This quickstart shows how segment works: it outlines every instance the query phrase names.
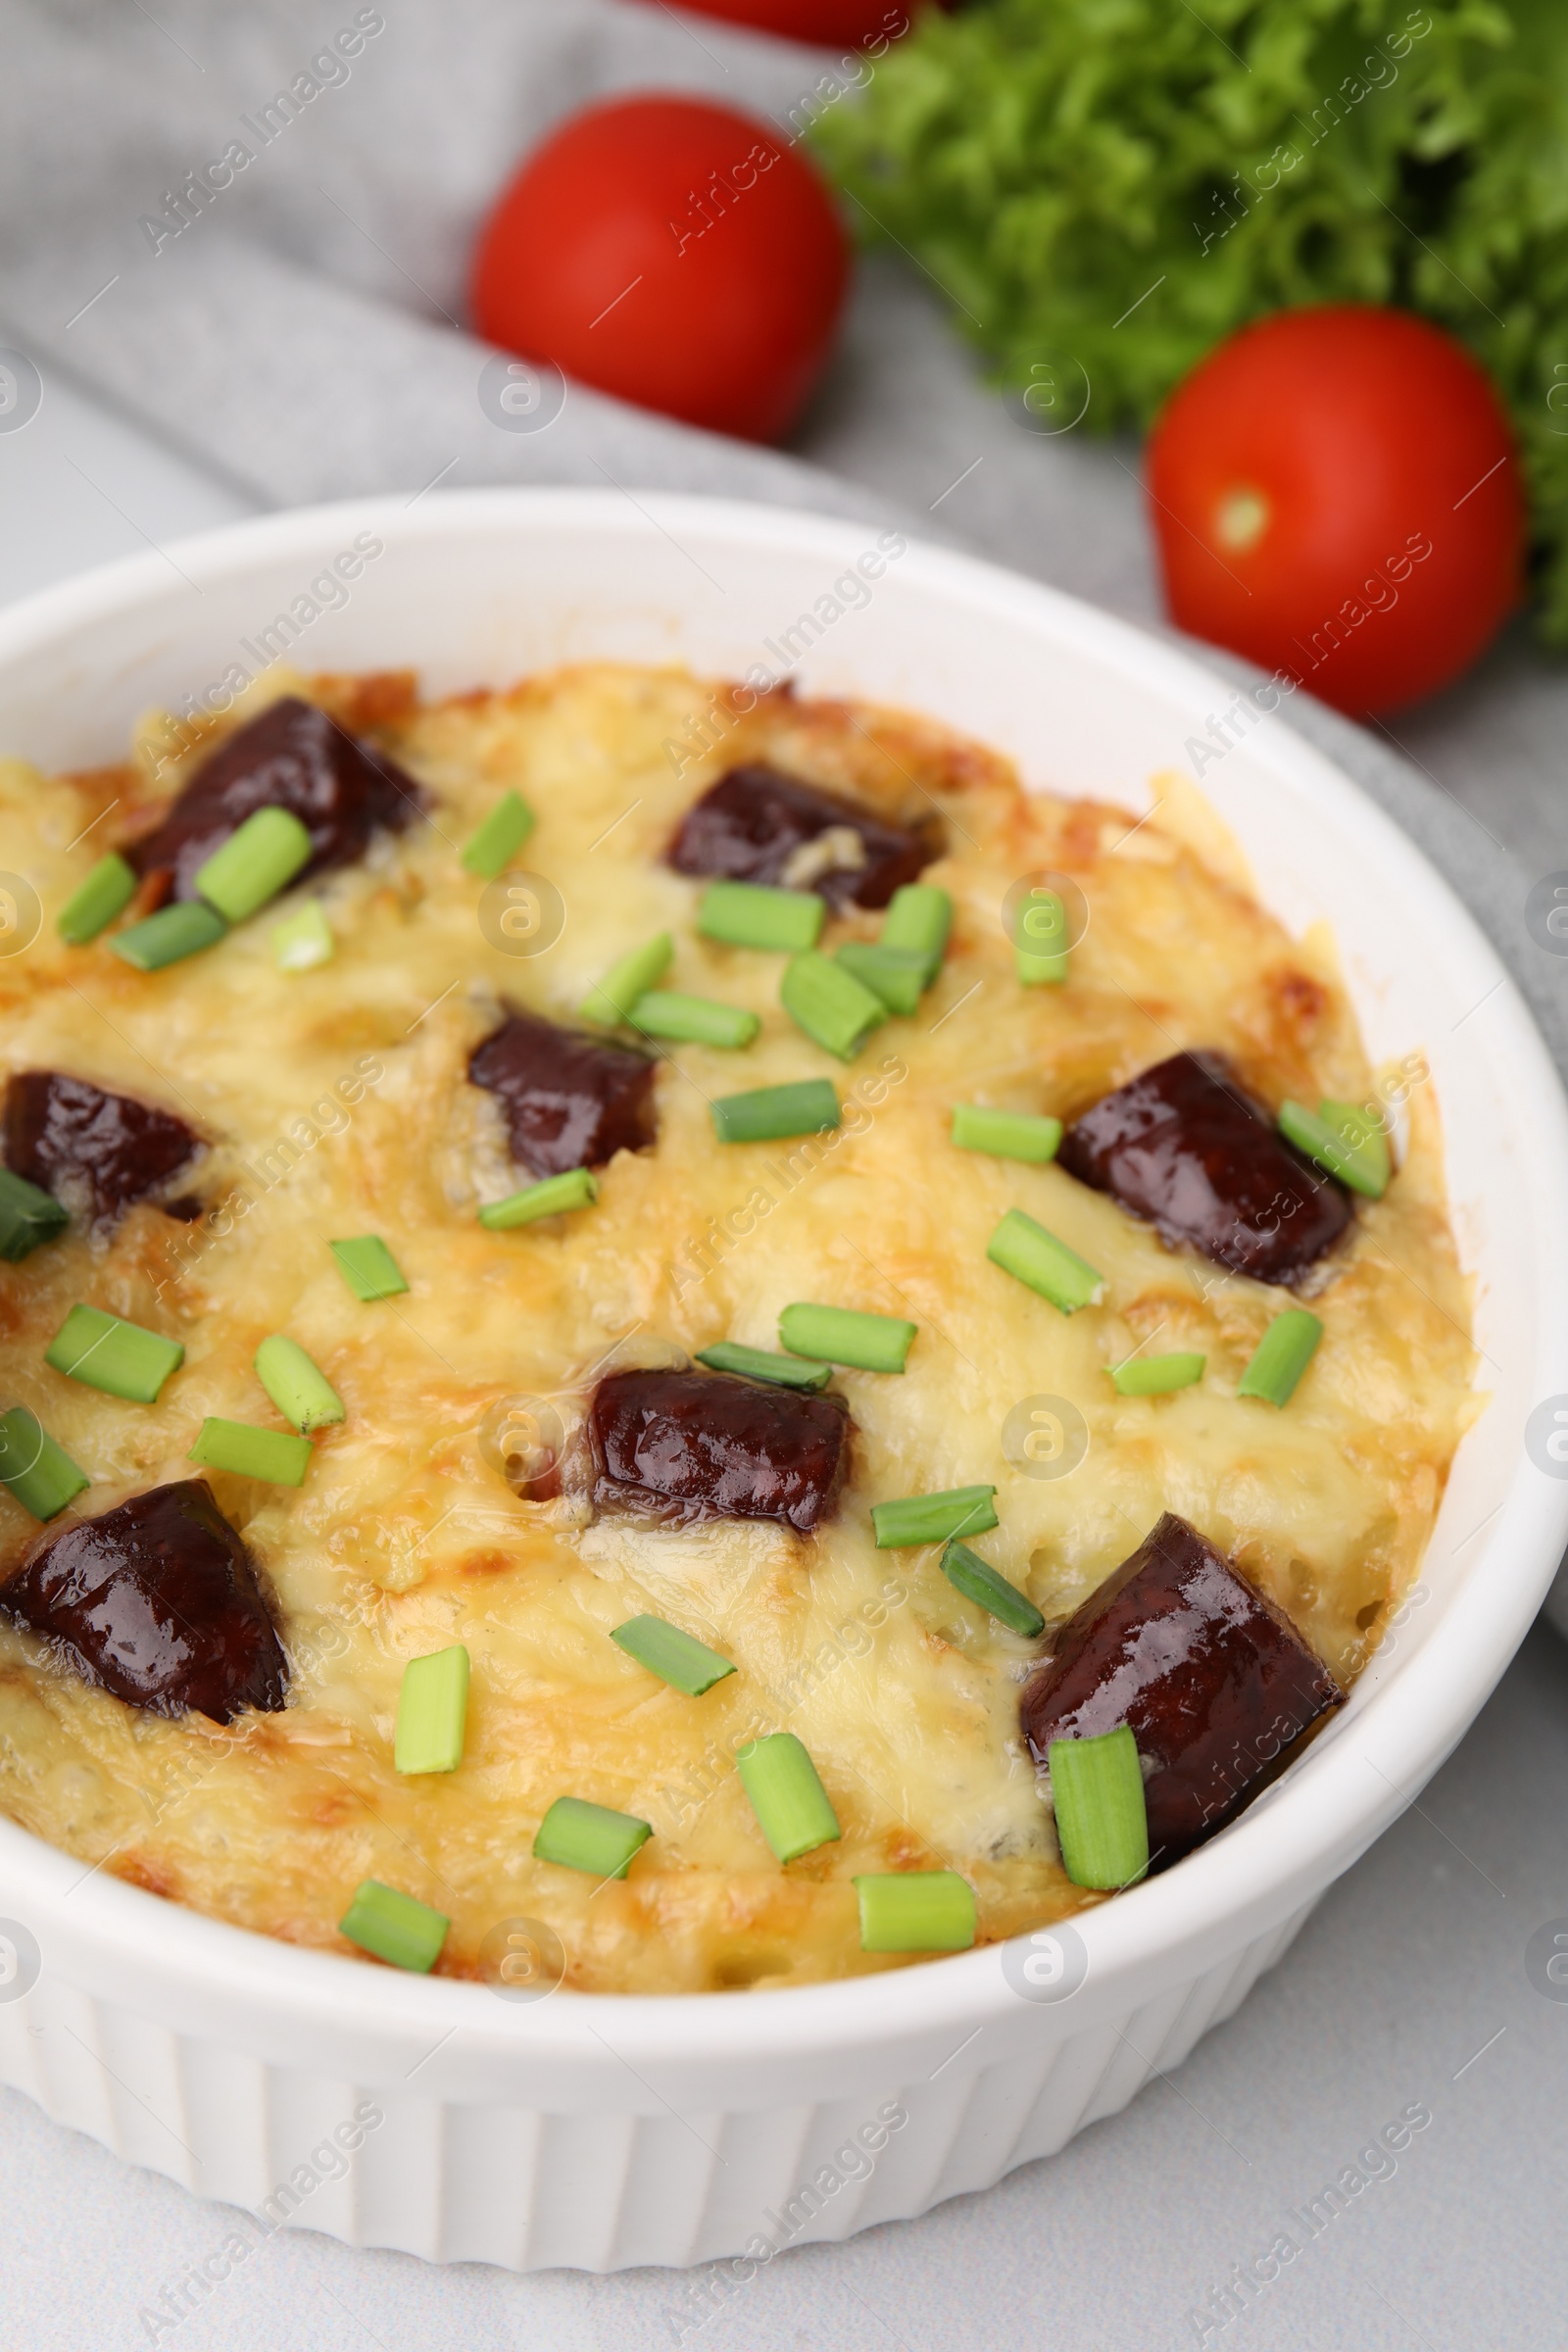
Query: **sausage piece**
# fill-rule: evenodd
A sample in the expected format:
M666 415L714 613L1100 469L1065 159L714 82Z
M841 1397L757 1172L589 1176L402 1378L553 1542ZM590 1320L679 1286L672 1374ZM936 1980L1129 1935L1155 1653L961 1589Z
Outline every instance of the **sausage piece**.
M158 1191L180 1172L201 1147L199 1138L175 1113L104 1090L86 1080L54 1070L31 1070L13 1075L6 1090L4 1123L6 1166L55 1196L66 1206L87 1212L94 1220L118 1216L126 1206Z
M1167 1866L1236 1815L1285 1748L1344 1697L1335 1679L1279 1609L1187 1522L1167 1512L1137 1550L1084 1602L1054 1642L1054 1654L1035 1671L1020 1696L1020 1725L1037 1761L1045 1764L1053 1739L1091 1737L1128 1724L1145 1766L1150 1847L1156 1867Z
M278 806L297 816L311 835L314 855L295 880L359 860L377 827L403 829L424 808L420 789L393 760L351 736L321 709L291 696L274 704L227 737L206 760L155 829L122 851L138 874L168 873L175 899L195 898L195 876L210 856L257 809Z
M594 1500L602 1505L665 1505L681 1521L725 1517L777 1520L808 1534L832 1515L845 1473L850 1426L846 1402L838 1395L789 1392L721 1374L692 1371L628 1370L610 1374L595 1390L588 1423L595 1467Z
M1183 1053L1154 1065L1090 1107L1064 1135L1057 1155L1059 1164L1078 1180L1112 1195L1126 1209L1152 1222L1168 1245L1189 1245L1227 1269L1273 1285L1293 1285L1343 1235L1351 1220L1346 1192L1284 1142L1266 1112L1245 1091L1230 1064L1219 1054Z
M604 1165L619 1150L637 1151L653 1144L658 1133L653 1097L655 1061L643 1053L562 1028L537 1015L514 1011L474 1052L467 1065L470 1083L496 1094L508 1113L512 1157L540 1178L580 1167Z
M192 1709L224 1724L246 1707L278 1712L285 1705L288 1666L239 1536L219 1510L206 1481L193 1478L146 1491L97 1518L77 1522L44 1541L0 1592L0 1605L52 1642L60 1661L87 1682L135 1706L168 1717Z
M898 886L915 881L923 867L940 855L940 847L917 831L889 824L850 799L778 773L762 764L731 769L688 809L669 849L668 863L684 874L812 889L836 906L852 904L870 908L886 906Z

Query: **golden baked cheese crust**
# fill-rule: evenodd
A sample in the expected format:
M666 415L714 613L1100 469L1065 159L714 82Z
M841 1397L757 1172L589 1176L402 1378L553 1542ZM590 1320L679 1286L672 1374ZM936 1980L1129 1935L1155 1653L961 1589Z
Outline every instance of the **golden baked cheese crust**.
M1079 1909L1016 1718L1020 1684L1037 1650L961 1599L938 1569L939 1548L876 1550L868 1510L884 1497L995 1482L1000 1525L978 1547L1054 1622L1065 1618L1170 1508L1230 1553L1347 1684L1416 1571L1474 1396L1469 1302L1445 1201L1439 1111L1415 1037L1396 1070L1369 1068L1327 937L1294 941L1250 897L1232 854L1173 778L1153 815L1022 789L1006 761L913 716L774 693L742 716L723 689L681 673L595 665L421 708L405 680L268 679L258 694L307 693L382 745L428 792L429 817L239 927L218 949L148 975L53 932L0 964L4 1073L57 1067L177 1111L207 1138L194 1222L135 1205L106 1239L81 1232L0 1270L0 1404L26 1404L93 1481L83 1511L179 1478L204 1416L281 1426L251 1366L267 1334L297 1339L346 1402L298 1490L207 1474L262 1575L293 1672L286 1710L218 1723L144 1714L58 1670L36 1636L0 1617L0 1808L70 1853L219 1919L347 1954L337 1924L365 1877L399 1886L452 1920L439 1971L475 1975L487 1933L517 1918L553 1927L576 1988L651 1992L802 1984L902 1963L860 1950L854 1874L940 1866L970 1880L985 1941ZM956 1102L1073 1117L1111 1088L1184 1047L1225 1053L1262 1102L1397 1100L1409 1126L1397 1176L1311 1286L1325 1337L1287 1411L1237 1399L1237 1380L1283 1295L1178 1250L1063 1171L956 1150L948 1134ZM805 1298L910 1318L919 1328L904 1376L840 1372L855 1430L838 1514L815 1535L724 1518L674 1531L514 1494L504 1474L507 1413L572 1416L607 1364L672 1363L723 1338L775 1349L780 1308ZM944 969L912 1018L890 1018L847 1068L800 1033L777 1002L781 957L705 942L693 927L701 886L662 862L681 814L727 768L761 760L896 814L941 817L947 853L922 876L953 894L956 928ZM605 1167L595 1208L512 1233L482 1229L476 1211L519 1187L496 1100L466 1082L467 1058L510 1003L574 1025L588 989L630 946L663 928L676 940L666 986L754 1008L762 1031L744 1053L677 1045L657 1071L658 1146ZM151 723L127 768L74 780L0 767L7 853L53 915L101 851L188 780L213 736L170 761ZM741 1740L786 1728L806 1741L842 1824L842 1838L783 1869L765 1843L732 1762ZM122 1402L46 1368L42 1352L77 1299L180 1340L186 1359L152 1406ZM400 1778L391 1745L405 1662L461 1642L473 1659L465 1760L452 1774ZM560 894L560 936L508 932L458 852L509 788L538 816L516 862ZM1065 987L1019 987L1000 909L1020 874L1067 873L1092 910ZM709 1105L720 1094L828 1075L846 1102L839 1132L775 1144L719 1145ZM617 1884L532 1859L534 1832L564 1792L646 1819L655 1833ZM1104 1301L1067 1317L986 1259L988 1237L1020 1206L1103 1274ZM607 1637L639 1612L669 1618L739 1668L698 1700L659 1683ZM1118 1396L1106 1368L1148 1345L1206 1354L1202 1383L1166 1397ZM406 1296L362 1305L335 1270L330 1239L382 1235L411 1286ZM270 927L315 894L338 938L333 961L292 974L273 963ZM0 1491L0 1576L39 1539L36 1523ZM823 939L875 938L881 918L851 907Z

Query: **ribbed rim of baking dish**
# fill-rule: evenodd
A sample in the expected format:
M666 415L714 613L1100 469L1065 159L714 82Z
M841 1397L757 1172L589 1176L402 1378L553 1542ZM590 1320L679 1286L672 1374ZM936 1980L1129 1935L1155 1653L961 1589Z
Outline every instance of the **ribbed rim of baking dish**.
M307 2026L410 2050L461 2027L468 2054L564 2059L606 2076L640 2058L652 2064L821 2055L936 2038L1018 2012L994 1946L901 1970L786 1990L661 1995L558 1993L531 2005L509 2005L473 1982L421 1978L290 1945L206 1918L80 1864L0 1819L0 1899L112 1969L237 2003L255 2035ZM1112 2007L1129 1982L1158 1962L1174 1981L1245 1918L1265 1927L1325 1886L1399 1813L1463 1733L1526 1633L1568 1541L1568 1485L1542 1478L1521 1450L1506 1503L1437 1625L1375 1689L1360 1683L1334 1741L1321 1741L1241 1820L1171 1872L1076 1919L1091 1964L1075 2012ZM819 552L833 564L855 559L866 526L817 514L699 497L560 488L436 492L411 512L401 500L364 499L259 517L177 542L170 552L192 582L231 577L258 562L338 546L358 528L406 544L564 525L606 539L661 530L724 546ZM1568 1219L1544 1213L1548 1199L1568 1200L1568 1109L1557 1074L1515 985L1462 905L1414 845L1355 785L1300 736L1276 734L1270 763L1311 793L1422 917L1429 934L1493 984L1491 1050L1509 1069L1519 1150L1537 1198L1539 1343L1531 1395L1568 1393ZM1195 711L1227 688L1200 662L1113 616L979 560L916 541L900 564L899 581L1041 629L1084 658L1117 664ZM89 623L166 597L169 556L136 556L41 592L0 615L0 662L9 662ZM613 2023L613 2051L594 2029Z

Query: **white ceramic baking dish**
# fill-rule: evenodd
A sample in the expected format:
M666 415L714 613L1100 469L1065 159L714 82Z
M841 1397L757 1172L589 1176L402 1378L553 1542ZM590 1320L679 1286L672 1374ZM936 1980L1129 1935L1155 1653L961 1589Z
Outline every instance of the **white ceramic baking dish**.
M199 2192L358 2242L514 2267L673 2265L737 2255L736 2278L779 2244L837 2237L988 2183L1115 2110L1236 2007L1322 1892L1416 1794L1485 1700L1534 1615L1568 1537L1568 1485L1535 1467L1521 1442L1531 1408L1568 1389L1568 1125L1557 1078L1503 966L1416 847L1311 747L1268 717L1216 760L1229 690L1200 664L1093 610L987 565L850 523L701 500L567 491L490 491L315 510L245 523L56 588L0 617L0 749L53 768L115 760L138 712L202 696L292 615L291 659L314 670L414 665L435 694L587 656L683 662L711 674L787 666L809 691L842 691L929 712L1013 755L1027 779L1145 806L1152 773L1196 762L1189 738L1208 740L1202 786L1248 850L1264 899L1291 927L1332 922L1373 1057L1425 1052L1446 1121L1456 1227L1474 1278L1488 1409L1462 1446L1416 1596L1340 1715L1287 1778L1194 1858L1084 1919L1080 1937L980 1950L887 1975L802 1990L665 1998L555 1995L532 2003L288 1947L196 1917L1 1826L0 2075L59 2118ZM358 544L362 561L338 603L331 564Z

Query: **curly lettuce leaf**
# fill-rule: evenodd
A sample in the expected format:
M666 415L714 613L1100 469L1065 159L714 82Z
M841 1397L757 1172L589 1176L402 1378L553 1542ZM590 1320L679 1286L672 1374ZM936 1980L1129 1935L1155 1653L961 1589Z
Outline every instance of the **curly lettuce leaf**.
M1532 502L1543 629L1568 644L1568 9L1558 0L1430 0L1416 8L1370 0L985 0L957 17L931 12L880 62L857 100L825 111L812 135L872 241L892 238L909 249L948 294L958 324L990 359L997 381L1050 401L1053 387L1088 378L1087 425L1104 431L1151 421L1169 391L1214 344L1243 324L1283 307L1341 300L1407 305L1452 329L1494 374L1518 431Z

